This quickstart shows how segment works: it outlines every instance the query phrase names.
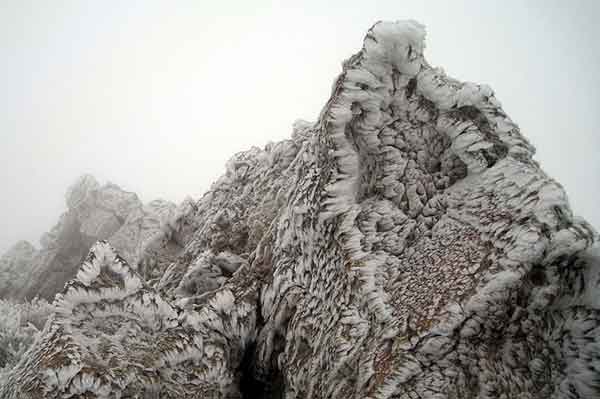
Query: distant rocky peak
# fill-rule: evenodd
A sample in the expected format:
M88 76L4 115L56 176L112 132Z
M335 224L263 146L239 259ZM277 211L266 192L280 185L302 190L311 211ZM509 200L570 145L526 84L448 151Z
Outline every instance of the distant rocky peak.
M69 209L75 209L88 199L97 188L101 187L95 177L89 174L86 174L79 177L68 189L66 193L66 204Z
M145 253L158 250L172 242L171 249L185 244L186 238L190 233L190 223L185 222L194 208L188 199L179 207L169 201L154 200L144 205L135 193L129 192L112 183L101 184L91 175L87 174L78 178L68 189L65 197L67 209L60 217L56 225L41 237L41 250L37 252L27 243L18 243L4 256L12 260L0 263L0 276L4 276L0 284L0 297L19 299L41 296L51 301L56 293L60 292L65 283L72 278L92 245L98 240L110 242L135 269L144 259Z

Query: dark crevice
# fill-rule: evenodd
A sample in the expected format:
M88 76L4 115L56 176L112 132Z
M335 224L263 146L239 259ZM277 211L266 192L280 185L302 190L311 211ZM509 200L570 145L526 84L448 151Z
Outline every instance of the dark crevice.
M406 88L406 96L407 98L411 98L415 92L417 87L417 82L416 78L413 78L409 80L409 81Z
M242 399L284 399L284 381L282 373L278 370L273 370L270 374L263 376L259 376L257 372L256 361L256 343L248 345L244 354L240 367L240 384L239 386Z
M240 377L239 384L239 388L242 399L284 399L284 379L282 374L276 365L276 361L266 367L261 367L262 365L258 364L259 355L256 340L246 346L240 365L238 372ZM266 322L263 317L262 306L261 301L258 299L256 313L257 314L256 327L257 331L261 331L265 328ZM283 351L283 347L277 347L276 353ZM275 339L276 345L280 339ZM259 332L256 336L260 336Z
M540 265L534 265L534 266L531 270L527 275L527 278L532 285L538 287L547 285L548 283L545 271Z

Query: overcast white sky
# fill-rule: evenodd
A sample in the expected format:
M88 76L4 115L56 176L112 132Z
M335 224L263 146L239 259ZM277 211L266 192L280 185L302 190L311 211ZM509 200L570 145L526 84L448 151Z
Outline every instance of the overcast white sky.
M427 59L458 79L490 84L513 120L538 149L537 157L546 171L565 186L575 211L600 228L600 139L598 128L600 121L600 2L593 1L353 1L268 2L264 1L119 1L0 0L0 253L19 239L28 239L37 246L39 236L50 228L64 209L64 191L81 173L93 173L101 182L110 181L139 194L145 202L159 197L178 202L188 195L198 198L223 171L226 160L235 152L289 137L294 119L315 120L329 93L342 61L361 48L363 34L377 20L415 19L427 25Z

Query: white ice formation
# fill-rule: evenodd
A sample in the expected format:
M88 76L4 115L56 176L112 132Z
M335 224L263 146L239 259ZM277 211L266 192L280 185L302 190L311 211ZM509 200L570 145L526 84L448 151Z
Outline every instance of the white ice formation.
M227 171L198 202L187 201L152 240L130 239L140 247L135 271L106 243L96 243L77 275L54 301L61 310L46 325L44 334L8 376L9 383L0 389L0 399L66 398L397 398L554 398L600 398L600 261L596 233L588 223L573 215L562 186L547 176L533 159L534 149L504 112L490 87L456 81L423 60L424 27L414 21L378 22L367 32L362 50L346 61L317 123L296 122L291 139L238 154L227 165ZM86 195L76 194L72 203L86 202ZM131 255L131 245L121 249Z

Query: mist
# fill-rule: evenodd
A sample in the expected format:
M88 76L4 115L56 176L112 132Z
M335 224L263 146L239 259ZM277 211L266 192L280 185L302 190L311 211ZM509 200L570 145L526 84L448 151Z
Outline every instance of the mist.
M600 212L596 200L600 195L600 136L595 132L600 123L600 29L597 24L600 8L598 1L559 2L555 1L452 2L382 1L375 2L305 1L300 6L273 2L205 2L197 1L154 1L3 1L0 5L0 85L0 179L2 186L0 253L22 238L37 245L40 235L51 228L65 208L64 193L80 174L91 173L102 182L110 181L138 194L144 202L160 197L177 203L188 195L198 199L223 172L226 160L236 152L288 138L295 119L316 120L330 93L332 82L341 70L340 61L355 53L365 31L377 20L416 19L428 28L426 56L432 65L443 66L451 77L491 85L506 111L535 146L541 167L565 187L575 213L600 227Z

